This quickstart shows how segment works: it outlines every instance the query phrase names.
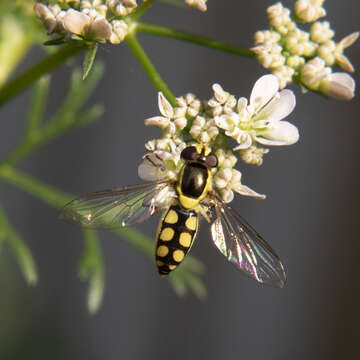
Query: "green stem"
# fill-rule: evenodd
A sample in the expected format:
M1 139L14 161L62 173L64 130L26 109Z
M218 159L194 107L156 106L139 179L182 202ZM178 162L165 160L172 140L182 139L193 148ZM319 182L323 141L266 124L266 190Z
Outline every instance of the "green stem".
M162 92L167 99L173 107L177 106L177 102L176 98L161 77L154 66L144 50L138 41L133 33L131 33L126 37L126 41L129 47L137 58L143 67L153 84L157 90Z
M66 45L56 52L48 56L47 57L31 67L21 74L0 88L0 106L1 106L13 97L32 84L37 80L43 75L51 71L61 64L65 62L69 58L80 52L84 47L80 46L70 45Z
M36 179L8 165L4 164L0 166L0 178L6 182L11 184L40 199L50 206L60 209L67 203L73 199L73 196L59 190Z
M200 45L206 47L211 48L222 51L241 56L250 58L254 58L255 54L249 49L216 40L200 35L180 30L173 29L166 27L150 24L138 22L136 25L136 31L149 34L163 36L185 41Z
M142 3L142 5L140 5L134 13L127 17L130 21L130 22L135 21L141 18L144 14L154 2L156 0L147 0L147 1Z

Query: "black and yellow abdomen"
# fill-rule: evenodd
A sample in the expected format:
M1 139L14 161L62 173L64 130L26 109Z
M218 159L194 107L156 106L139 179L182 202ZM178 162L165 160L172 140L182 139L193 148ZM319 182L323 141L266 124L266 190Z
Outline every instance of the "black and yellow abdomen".
M198 227L198 215L196 211L192 210L184 210L178 205L172 205L167 211L160 222L157 235L156 248L156 262L160 275L166 276L180 264L190 249L195 238Z

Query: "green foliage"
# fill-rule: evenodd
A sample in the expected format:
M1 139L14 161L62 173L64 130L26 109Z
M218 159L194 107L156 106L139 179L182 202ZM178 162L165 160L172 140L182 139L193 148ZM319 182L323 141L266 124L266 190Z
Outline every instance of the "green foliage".
M0 249L4 242L7 242L15 257L19 265L23 275L26 281L29 285L35 285L37 282L37 272L35 262L29 249L21 237L14 229L10 223L7 218L4 210L0 206Z
M82 280L89 282L88 299L88 308L91 313L95 313L99 308L102 302L105 286L105 275L103 259L102 258L100 246L97 234L94 230L83 229L84 245L84 252L80 263L79 274Z
M92 43L94 44L89 45L85 53L85 56L83 62L83 69L82 79L85 80L92 68L94 64L95 57L98 49L98 44L96 43Z

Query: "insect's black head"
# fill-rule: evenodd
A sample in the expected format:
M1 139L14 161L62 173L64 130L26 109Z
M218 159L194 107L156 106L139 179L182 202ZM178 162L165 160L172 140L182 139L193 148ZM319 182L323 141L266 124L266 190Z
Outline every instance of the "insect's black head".
M201 147L197 146L189 146L184 149L181 153L181 158L186 161L196 162L201 163L210 168L213 168L217 167L218 163L218 159L214 152L208 152L206 148L202 146Z

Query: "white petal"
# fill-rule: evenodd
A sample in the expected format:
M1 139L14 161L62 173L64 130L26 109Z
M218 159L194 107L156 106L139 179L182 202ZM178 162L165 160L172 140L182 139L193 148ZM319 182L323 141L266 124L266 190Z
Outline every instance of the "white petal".
M220 191L221 196L224 202L226 203L230 203L233 199L234 198L234 194L232 190L228 189L224 189Z
M340 41L340 45L344 48L346 48L352 45L359 37L360 33L359 32L355 32L347 36Z
M214 180L214 182L215 186L219 189L222 189L226 187L228 183L226 180L216 177Z
M232 170L229 168L224 168L217 173L216 177L223 179L228 182L231 180L232 176Z
M237 111L239 114L244 110L246 110L247 104L247 99L243 97L239 98L237 106Z
M271 74L263 76L257 80L252 90L250 98L250 104L256 111L260 109L272 99L279 90L279 81L277 77Z
M349 75L345 73L332 73L322 82L320 90L326 95L332 97L339 100L351 100L354 96L355 86L355 82L353 78Z
M234 151L242 149L246 149L250 147L252 143L252 139L249 133L245 131L241 131L238 136L236 140L237 141L239 145L232 149Z
M64 17L63 21L63 25L65 29L69 32L79 35L82 35L85 27L90 21L90 17L83 13L72 9L69 9Z
M181 130L182 130L186 127L187 123L187 119L184 117L180 117L182 118L177 118L174 122L175 126Z
M165 97L162 92L159 92L158 95L158 104L160 112L163 116L168 118L172 118L174 114L173 108L166 98Z
M153 125L158 126L164 129L168 127L170 123L170 120L164 117L158 116L154 116L156 117L153 117L146 119L144 123L148 126Z
M167 151L157 151L145 155L143 161L138 168L138 174L140 178L146 181L154 181L162 179L166 176L166 171L165 160L172 156Z
M283 90L279 93L279 97L275 97L268 105L266 105L256 117L260 119L266 119L271 122L283 120L286 117L292 112L295 107L296 103L296 99L294 94L291 90Z
M150 162L146 159L144 159L142 163L138 166L138 175L142 180L147 181L154 181L158 180L158 176L157 174L158 172L156 167L152 166Z
M251 189L247 186L242 184L237 184L231 188L238 193L245 196L249 196L260 199L265 199L266 196L264 194L260 194Z
M234 128L234 124L233 124L227 119L229 118L228 115L224 115L220 116L216 116L214 120L215 120L215 124L220 128L226 130L230 130Z
M290 123L285 121L275 122L270 124L266 129L262 131L260 135L255 136L255 140L259 143L265 145L279 146L286 145L291 145L297 142L299 138L299 133L297 127Z
M212 85L212 88L214 92L214 96L217 101L221 104L225 103L229 95L224 91L220 84L219 84L216 83Z
M105 18L99 17L98 18L94 20L88 28L86 32L88 37L91 38L98 39L102 39L109 40L111 36L112 32L112 28L110 24Z

